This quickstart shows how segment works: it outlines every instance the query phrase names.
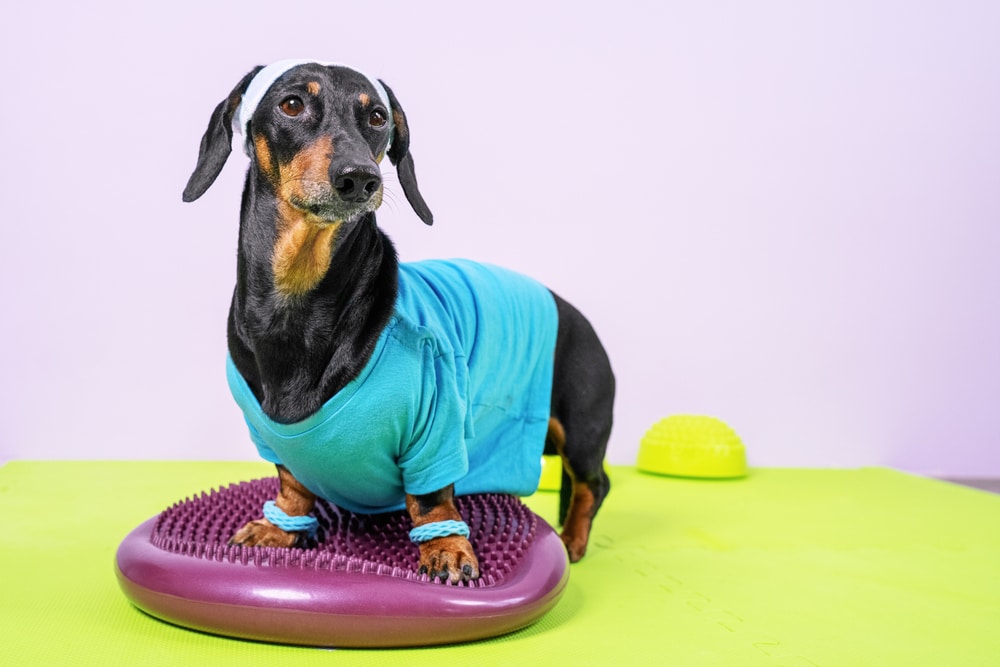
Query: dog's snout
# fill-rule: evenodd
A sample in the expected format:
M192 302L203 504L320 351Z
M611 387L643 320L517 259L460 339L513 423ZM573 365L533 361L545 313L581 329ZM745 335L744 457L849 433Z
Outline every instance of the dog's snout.
M342 201L353 203L363 203L369 200L381 185L381 177L377 169L363 166L351 166L340 171L334 180L334 187Z

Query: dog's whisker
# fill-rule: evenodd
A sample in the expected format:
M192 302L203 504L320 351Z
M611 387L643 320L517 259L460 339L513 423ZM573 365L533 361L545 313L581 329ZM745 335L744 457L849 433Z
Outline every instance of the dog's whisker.
M387 187L383 187L383 192L382 203L390 210L394 213L398 212L400 201L398 195Z

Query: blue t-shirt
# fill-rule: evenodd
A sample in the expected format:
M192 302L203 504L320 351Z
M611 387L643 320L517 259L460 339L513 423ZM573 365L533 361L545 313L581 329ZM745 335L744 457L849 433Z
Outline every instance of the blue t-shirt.
M535 491L540 475L540 461L549 419L555 344L558 320L552 293L534 280L497 267L458 260L401 264L397 303L369 361L360 374L307 419L293 424L279 424L266 416L241 375L227 356L227 376L232 394L243 411L254 443L263 459L284 465L309 491L351 511L369 513L397 510L405 506L405 494L427 494L454 483L457 495L494 492L527 495Z

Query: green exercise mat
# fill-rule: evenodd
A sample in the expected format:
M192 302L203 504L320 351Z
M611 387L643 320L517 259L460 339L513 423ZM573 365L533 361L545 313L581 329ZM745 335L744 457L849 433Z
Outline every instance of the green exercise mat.
M335 650L268 645L202 634L157 621L132 607L118 588L112 563L118 543L133 527L178 500L202 490L273 474L271 466L256 463L92 462L14 462L0 468L0 657L4 665L384 665L611 665L845 667L1000 665L1000 496L882 469L838 470L753 469L744 480L710 481L660 477L623 467L611 467L612 491L597 521L587 557L572 567L568 590L556 608L535 625L506 637L451 647L395 650ZM537 513L554 523L558 494L542 491L526 501Z

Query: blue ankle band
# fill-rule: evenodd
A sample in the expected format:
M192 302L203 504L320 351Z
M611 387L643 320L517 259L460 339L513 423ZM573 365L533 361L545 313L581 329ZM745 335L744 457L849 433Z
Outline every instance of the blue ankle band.
M314 537L317 531L318 525L318 520L311 516L289 516L277 506L274 501L265 501L263 508L264 518L277 527L288 532L306 532L310 538Z
M464 521L446 520L426 524L413 528L409 534L410 540L415 543L423 543L439 537L455 535L459 535L467 538L470 534L470 529Z

